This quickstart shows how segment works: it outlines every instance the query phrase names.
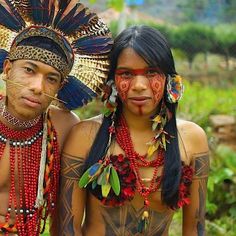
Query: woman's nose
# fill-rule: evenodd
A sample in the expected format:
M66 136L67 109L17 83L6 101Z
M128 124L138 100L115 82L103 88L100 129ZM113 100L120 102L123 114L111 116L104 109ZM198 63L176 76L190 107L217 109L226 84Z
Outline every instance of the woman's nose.
M143 90L147 89L147 85L148 83L147 78L143 75L136 75L132 82L132 86L134 90Z

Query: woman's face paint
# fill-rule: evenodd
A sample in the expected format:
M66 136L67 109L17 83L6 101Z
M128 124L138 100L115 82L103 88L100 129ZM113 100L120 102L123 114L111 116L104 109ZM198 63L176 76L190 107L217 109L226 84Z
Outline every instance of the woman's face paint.
M155 68L151 67L131 48L126 48L120 55L118 59L117 68L115 72L115 81L119 96L124 105L127 109L131 110L137 114L142 115L154 111L158 105L163 96L165 84L165 75L161 72L159 68Z

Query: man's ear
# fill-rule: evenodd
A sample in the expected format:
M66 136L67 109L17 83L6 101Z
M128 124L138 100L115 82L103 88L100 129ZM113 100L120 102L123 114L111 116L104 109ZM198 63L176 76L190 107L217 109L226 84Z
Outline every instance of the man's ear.
M3 71L6 76L9 77L9 74L12 68L12 62L8 59L7 58L4 62L3 67Z

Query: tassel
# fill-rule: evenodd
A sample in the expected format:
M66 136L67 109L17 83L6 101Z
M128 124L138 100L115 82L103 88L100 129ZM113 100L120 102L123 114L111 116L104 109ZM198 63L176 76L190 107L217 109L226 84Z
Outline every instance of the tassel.
M141 219L139 220L138 227L138 231L139 233L143 233L147 230L149 222L149 214L147 210L145 210L142 215Z

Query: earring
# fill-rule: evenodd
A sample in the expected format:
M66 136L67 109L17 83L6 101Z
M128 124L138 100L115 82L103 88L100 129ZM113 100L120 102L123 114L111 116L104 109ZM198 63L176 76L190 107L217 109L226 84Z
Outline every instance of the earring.
M105 85L103 89L103 93L102 100L104 103L104 107L103 114L107 117L116 111L117 105L117 95L118 93L114 83L114 81L110 80Z
M184 86L182 82L182 77L178 75L172 75L174 76L168 75L167 80L167 98L169 103L174 103L178 102L181 98L183 94L184 88Z

